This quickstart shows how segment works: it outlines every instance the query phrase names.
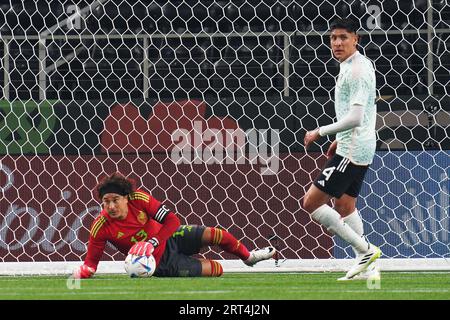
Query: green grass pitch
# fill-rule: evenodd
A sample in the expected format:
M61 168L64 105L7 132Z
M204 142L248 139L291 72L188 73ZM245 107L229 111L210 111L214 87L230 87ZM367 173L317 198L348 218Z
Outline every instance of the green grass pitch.
M335 280L344 273L230 273L218 278L162 278L132 279L124 275L97 275L91 279L82 280L78 283L69 281L67 276L0 276L0 300L92 300L124 300L128 299L137 300L143 299L160 300L299 300L303 299L374 300L383 299L450 300L450 272L384 272L380 282L355 281L339 282Z

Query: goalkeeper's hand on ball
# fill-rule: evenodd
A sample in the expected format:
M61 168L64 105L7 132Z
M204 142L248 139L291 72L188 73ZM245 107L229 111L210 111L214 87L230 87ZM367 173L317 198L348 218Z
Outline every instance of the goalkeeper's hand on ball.
M151 256L155 248L158 244L158 242L156 238L152 238L147 242L139 242L135 244L130 248L129 253L130 254L141 256L147 256L147 257Z
M84 264L78 268L74 270L73 275L74 278L77 279L81 279L90 278L95 272L96 271L92 268Z

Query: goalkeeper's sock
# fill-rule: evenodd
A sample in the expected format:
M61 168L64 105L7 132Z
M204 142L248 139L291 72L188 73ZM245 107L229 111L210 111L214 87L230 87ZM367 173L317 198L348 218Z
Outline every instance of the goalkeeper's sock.
M349 215L343 218L344 222L352 228L358 235L362 237L364 234L364 228L362 220L357 209L354 209L356 210ZM352 248L355 253L356 257L358 254L357 249L353 248Z
M214 277L218 277L222 275L223 273L223 268L221 264L216 261L212 260L209 260L211 269L211 274L210 276Z
M217 245L225 251L235 255L243 260L249 259L250 253L246 247L230 233L224 230L217 228L211 228L211 245Z
M327 230L336 235L340 237L351 245L360 253L366 253L369 248L369 244L364 238L360 236L348 225L344 222L339 213L326 204L324 204L313 212L311 216L316 221L327 228Z

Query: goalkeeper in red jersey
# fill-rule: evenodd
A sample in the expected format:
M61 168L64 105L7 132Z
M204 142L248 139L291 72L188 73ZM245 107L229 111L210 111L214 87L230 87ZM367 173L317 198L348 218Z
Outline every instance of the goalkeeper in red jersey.
M249 252L247 248L231 234L224 230L218 228L193 225L180 225L180 219L164 205L145 191L135 189L132 181L116 173L102 180L97 187L98 196L104 208L92 224L86 257L83 265L75 270L73 276L77 278L89 278L96 272L98 264L102 256L107 242L111 243L121 252L126 255L130 253L144 255L153 255L156 261L156 268L154 276L167 277L175 277L220 276L223 272L222 266L216 261L191 257L204 247L216 245L243 260L246 265L252 266L259 261L269 259L275 254L275 248L269 247Z

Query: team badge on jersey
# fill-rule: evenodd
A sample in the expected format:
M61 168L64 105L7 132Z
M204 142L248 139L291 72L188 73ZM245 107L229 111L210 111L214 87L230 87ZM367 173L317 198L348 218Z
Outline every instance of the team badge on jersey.
M138 214L137 219L143 226L147 221L148 219L146 214L142 211L141 210Z

